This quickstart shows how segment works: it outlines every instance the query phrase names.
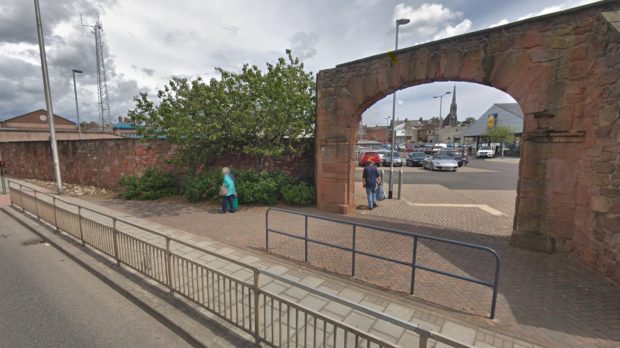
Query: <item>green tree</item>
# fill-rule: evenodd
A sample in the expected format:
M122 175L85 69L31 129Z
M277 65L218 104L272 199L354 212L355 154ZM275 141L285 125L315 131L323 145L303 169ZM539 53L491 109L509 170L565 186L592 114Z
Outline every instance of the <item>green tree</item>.
M503 154L504 144L507 142L513 142L515 138L515 132L513 128L502 126L497 126L491 129L487 129L484 135L492 142L500 142L500 155L503 159Z
M312 73L305 71L303 63L292 55L290 50L286 50L286 57L281 57L273 64L267 63L265 73L254 65L245 64L239 72L230 72L220 68L215 69L221 74L219 79L212 78L207 83L200 78L190 81L184 78L174 78L157 93L158 103L153 102L145 92L134 98L136 108L128 113L131 121L139 125L139 134L149 137L165 136L169 141L180 145L182 160L194 168L201 164L226 154L241 153L255 158L257 167L261 167L266 158L277 157L287 153L298 153L304 150L302 144L309 144L304 138L313 136L315 117L315 84Z

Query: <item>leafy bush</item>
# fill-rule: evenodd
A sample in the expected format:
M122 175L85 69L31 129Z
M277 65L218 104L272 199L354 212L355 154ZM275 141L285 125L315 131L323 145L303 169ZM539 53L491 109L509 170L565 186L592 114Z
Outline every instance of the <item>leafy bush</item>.
M277 202L279 189L278 184L278 180L280 178L267 171L256 172L251 170L238 170L234 171L236 188L239 198L239 202L245 204L274 204Z
M201 173L196 176L185 181L181 188L181 194L190 202L196 202L204 200L214 200L219 198L219 188L222 183L222 174L218 171L213 172L205 173Z
M185 178L179 188L174 174L157 169L151 168L146 170L142 177L130 176L122 177L119 181L123 189L121 196L126 199L149 200L180 194L190 202L195 202L219 199L219 189L223 181L222 175L219 170L204 172L192 177ZM280 198L289 204L300 205L308 205L314 201L314 188L308 184L295 179L283 171L258 171L243 169L238 169L233 171L240 204L265 204L274 205Z
M315 191L313 187L304 182L299 182L282 186L280 192L282 196L286 203L294 205L307 205L311 204L314 200Z
M176 177L172 173L153 168L147 168L144 173L143 176L139 178L135 176L125 176L120 179L119 182L123 189L121 196L126 199L147 200L153 200L163 197L176 195L178 192Z

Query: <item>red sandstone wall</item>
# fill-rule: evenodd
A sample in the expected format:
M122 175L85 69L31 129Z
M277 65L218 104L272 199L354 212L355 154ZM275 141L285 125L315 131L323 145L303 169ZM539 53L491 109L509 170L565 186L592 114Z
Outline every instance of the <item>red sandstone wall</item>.
M88 185L107 188L117 188L119 178L125 175L141 175L146 168L156 166L166 169L173 169L169 162L176 154L176 146L161 140L144 142L133 139L105 139L103 140L59 141L58 145L63 181L69 183ZM0 150L3 158L7 163L7 172L9 176L22 179L54 180L52 155L49 142L13 142L11 143L0 143ZM282 169L296 176L307 177L313 177L314 156L310 153L297 156L285 156L281 159L264 162L264 168L272 170ZM231 166L235 168L255 168L255 163L252 159L237 155L229 155L217 160L213 166Z

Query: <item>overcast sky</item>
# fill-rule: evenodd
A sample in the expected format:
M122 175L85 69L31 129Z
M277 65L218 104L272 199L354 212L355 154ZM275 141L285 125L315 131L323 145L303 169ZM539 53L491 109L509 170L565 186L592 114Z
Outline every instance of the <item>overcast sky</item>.
M173 76L215 77L215 67L237 70L244 62L264 66L265 62L274 60L289 47L314 72L345 62L394 49L394 18L410 18L413 22L401 28L400 48L456 35L593 2L589 0L525 0L513 1L479 0L410 1L394 0L324 0L302 1L276 0L254 1L227 0L223 1L185 0L174 1L154 0L41 0L42 14L55 113L76 120L71 69L81 69L85 73L78 77L78 92L82 120L96 120L97 109L94 38L89 27L80 26L80 14L87 24L93 24L98 13L103 24L108 85L113 117L125 115L132 106L132 98L141 91L155 92ZM45 106L35 25L33 0L1 0L0 5L0 119L25 113ZM438 116L439 102L431 97L452 90L454 83L443 82L410 88L398 93L397 117L414 119ZM459 119L480 116L493 102L512 102L512 97L488 87L466 83L456 83ZM369 124L386 124L385 117L391 114L391 100L388 96L364 112L363 122ZM444 98L444 115L449 108L450 98Z

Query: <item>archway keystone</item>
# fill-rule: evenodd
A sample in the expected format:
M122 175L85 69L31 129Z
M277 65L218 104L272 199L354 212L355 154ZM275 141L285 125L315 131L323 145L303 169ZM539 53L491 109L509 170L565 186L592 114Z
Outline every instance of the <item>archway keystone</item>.
M386 53L339 65L332 69L319 71L317 83L316 173L317 177L317 203L320 210L346 214L355 210L354 187L354 151L357 130L363 111L379 100L397 90L436 81L465 81L491 86L506 92L519 102L525 116L515 218L512 239L513 245L538 251L570 253L598 272L620 283L620 32L620 2L606 1L473 33L395 51L396 64Z

